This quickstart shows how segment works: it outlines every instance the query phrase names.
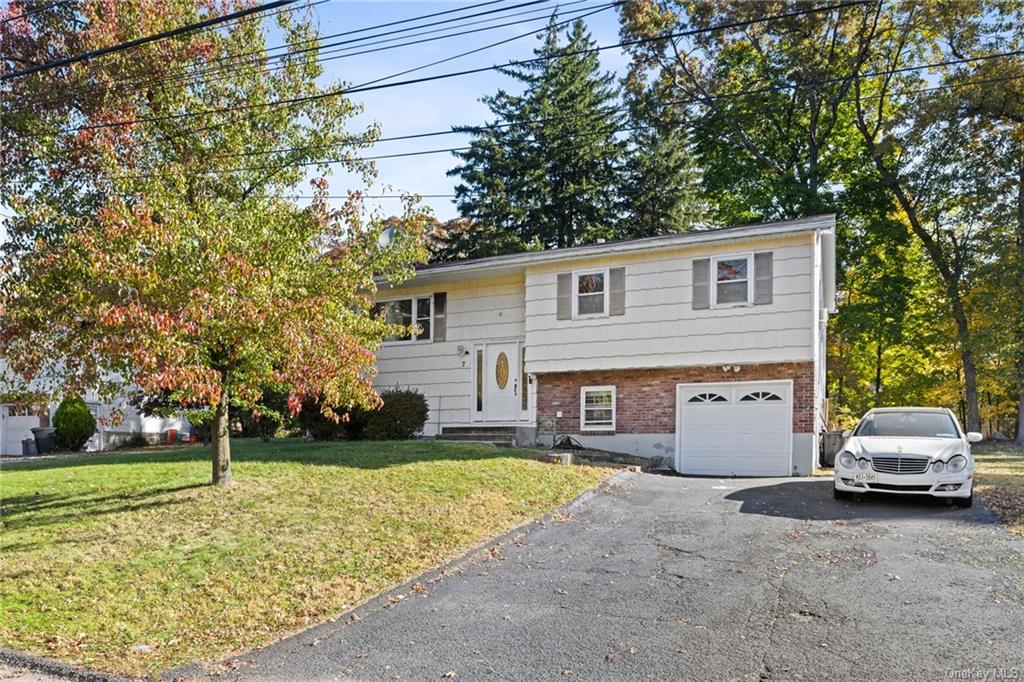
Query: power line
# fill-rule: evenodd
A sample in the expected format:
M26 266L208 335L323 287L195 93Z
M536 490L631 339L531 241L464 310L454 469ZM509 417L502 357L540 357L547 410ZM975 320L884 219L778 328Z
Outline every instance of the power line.
M277 55L265 54L273 51L287 49L334 37L350 35L458 11L462 12L477 7L490 5L504 0L493 0L468 7L415 17L397 22L356 29L311 40L299 41L293 44L267 48L266 52L258 50L221 56L207 63L211 67L192 72L183 69L172 75L155 78L145 78L129 77L116 80L109 84L81 84L71 89L75 92L104 89L108 93L162 84L196 81L203 77L220 73L236 71L248 66L258 66L253 70L268 73L287 67L286 63L264 69L264 61L275 61L279 62L296 55L315 50L320 50L319 55L342 53L336 56L320 59L320 63L404 46L465 35L472 32L457 33L425 40L396 44L386 47L358 52L351 51L373 44L392 43L403 38L399 36L373 43L334 50L323 50L326 48L355 43L362 43L373 38L412 31L431 26L456 22L528 6L553 2L550 0L536 0L469 15L348 40L299 50L292 49ZM489 30L527 21L490 26L476 31ZM538 11L534 9L524 12L509 14L502 18L508 18ZM419 34L411 34L408 38L446 30L441 28ZM251 55L261 55L252 59L237 61L230 60ZM487 20L464 24L459 28L483 23ZM59 102L61 98L51 98L43 103ZM587 0L574 0L565 6L574 5ZM214 82L221 79L210 80L206 78L206 82ZM217 67L218 62L227 62ZM546 12L547 8L539 10Z
M743 27L774 20L825 12L869 3L873 0L851 0L851 1L823 7L800 10L752 19L731 22L701 29L695 29L654 37L636 39L613 44L543 56L525 60L510 61L502 64L434 75L391 83L379 83L325 91L320 93L260 103L238 105L152 117L144 117L114 121L65 129L61 132L75 132L143 123L152 123L204 115L226 113L275 106L289 106L349 94L406 86L526 65L563 57L595 53L611 49L627 47L681 37ZM391 75L377 80L386 80L396 76Z
M68 57L25 68L1 75L0 80L7 80L88 60L109 54L134 48L139 46L219 24L256 13L266 11L294 3L299 0L273 0L272 2L247 8L225 15L215 17L169 30Z
M384 80L417 71L477 53L518 40L536 35L536 30L534 29L517 35L425 64L367 82L360 85L364 86ZM572 14L554 25L561 28L577 20L585 18L622 4L623 0L616 0L605 5L593 6L577 9L578 14ZM180 138L184 135L218 129L228 125L231 121L226 121L221 123L204 126L197 129L192 129L179 134L169 135L164 138L165 142ZM576 4L584 0L577 0L568 4ZM335 58L330 58L322 61L328 61ZM38 137L38 135L30 135L30 137Z
M539 124L577 118L573 116L563 116L542 117L521 121L491 124L480 126L460 126L451 129L378 138L373 143L400 141L457 134L475 134L522 125ZM689 104L715 100L748 96L845 81L850 77L837 77L829 79L818 79L796 83L788 83L729 93L722 93L708 97L693 97L666 101L665 105ZM913 71L1024 54L1024 49L1000 53L935 62L859 74L859 78L872 78ZM276 148L271 150L252 151L221 155L214 158L233 158L295 152L317 149L330 149L338 145ZM628 105L616 107L614 111L623 112L628 110ZM620 128L616 132L627 132L639 128ZM461 151L465 148L454 148L448 151ZM316 161L306 165L316 165ZM930 91L926 89L913 92ZM935 87L952 87L952 85Z
M301 162L284 163L271 165L199 170L199 173L217 175L222 174L253 171L278 171L295 168L325 165L333 163L348 162L355 163L390 159L463 152L473 148L470 146L461 146L347 158L323 159ZM955 88L1024 78L1024 74L942 85L910 90L899 94L904 95L917 94ZM667 103L693 102L701 100L762 94L756 91L726 93L710 98L694 98ZM652 128L656 126L642 124L628 127L618 127L604 132L612 134ZM141 178L160 176L159 172L151 172L123 175L127 178ZM891 72L880 72L870 75L874 77L886 75ZM873 95L861 99L880 99L882 95ZM929 68L930 64L920 66L915 68ZM594 131L587 134L600 134L601 131Z
M26 11L21 14L5 18L0 23L5 23L33 15L38 13L61 5L68 4L69 0L59 0L39 7L34 7Z

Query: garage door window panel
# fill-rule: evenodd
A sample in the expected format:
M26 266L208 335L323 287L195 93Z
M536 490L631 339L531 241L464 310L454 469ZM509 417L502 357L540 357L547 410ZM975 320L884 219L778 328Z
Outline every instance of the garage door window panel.
M727 307L750 304L752 300L752 286L753 282L751 265L753 259L751 254L745 254L713 258L712 273L714 278L713 297L714 307Z
M582 431L614 431L616 416L616 394L614 386L581 387L581 411L580 416L581 420L580 427Z
M689 398L688 403L719 403L728 402L728 399L723 395L715 393L700 393Z
M744 395L740 400L740 402L780 402L783 400L781 396L773 392L767 391L757 391Z

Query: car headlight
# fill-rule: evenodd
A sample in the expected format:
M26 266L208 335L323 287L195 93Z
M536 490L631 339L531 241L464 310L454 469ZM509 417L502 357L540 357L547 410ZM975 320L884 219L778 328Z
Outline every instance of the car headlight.
M945 466L944 462L940 460L936 460L932 465L933 471L936 473L940 473L944 470Z
M839 462L841 466L847 469L851 469L855 468L856 463L856 459L853 454L847 451L845 451L840 454L839 458Z
M960 473L967 467L967 459L962 455L956 455L947 462L947 470L951 473Z
M858 459L858 467L862 470L867 470L870 465L870 460L861 458L863 459Z

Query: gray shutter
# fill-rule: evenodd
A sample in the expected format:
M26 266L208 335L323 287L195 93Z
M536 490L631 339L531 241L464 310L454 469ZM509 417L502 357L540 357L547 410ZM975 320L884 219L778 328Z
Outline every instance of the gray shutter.
M433 320L432 341L446 341L446 292L436 292L433 297Z
M692 309L706 309L710 308L710 259L705 258L703 259L695 259L692 264L693 283L692 288Z
M557 319L562 320L571 319L572 315L572 277L571 273L562 273L557 275L557 304L556 315Z
M609 274L610 283L609 300L609 315L614 316L625 315L625 267L611 268Z
M772 252L762 252L754 254L754 273L755 277L754 286L754 304L759 305L772 303L773 291L773 256Z

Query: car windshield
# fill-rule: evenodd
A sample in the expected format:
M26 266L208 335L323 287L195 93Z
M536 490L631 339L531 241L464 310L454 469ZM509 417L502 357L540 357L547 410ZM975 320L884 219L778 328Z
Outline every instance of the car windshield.
M958 430L951 416L945 413L936 412L906 411L904 412L879 412L866 415L857 428L855 435L859 437L898 437L941 438L959 438Z

